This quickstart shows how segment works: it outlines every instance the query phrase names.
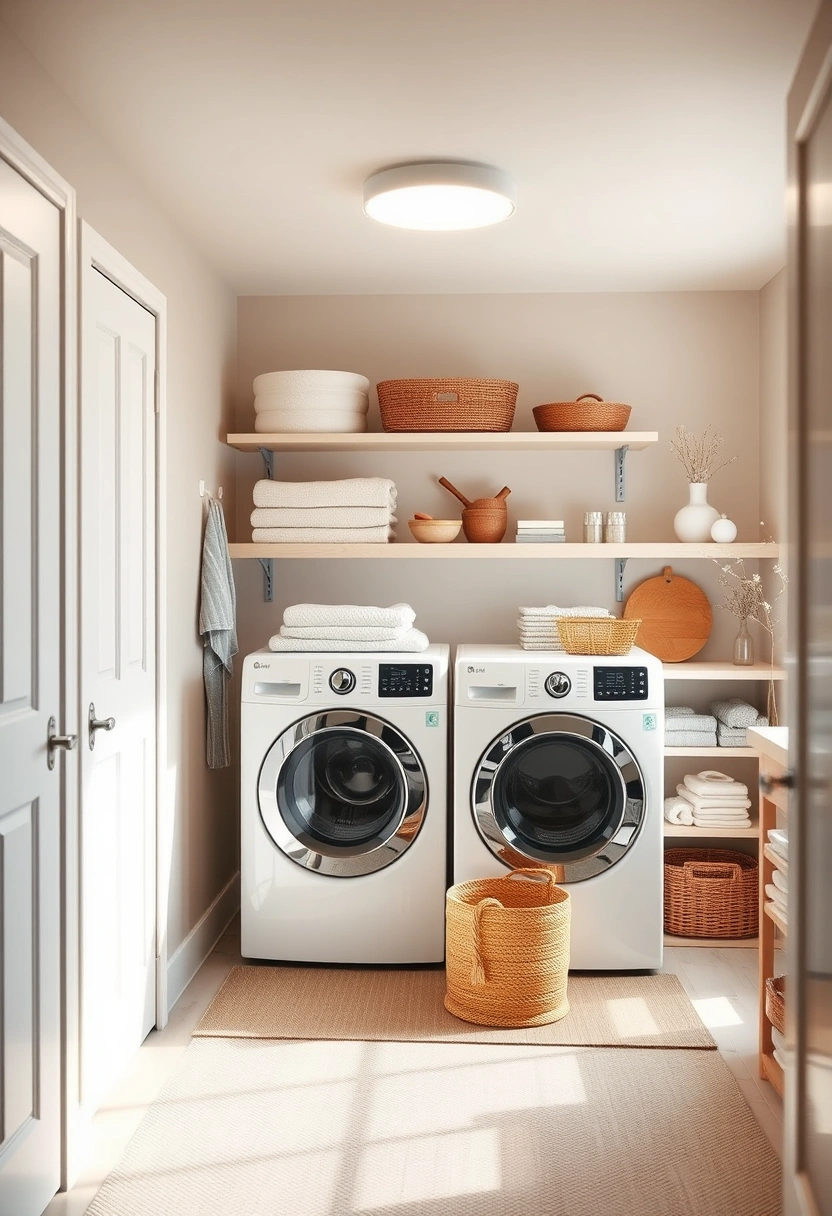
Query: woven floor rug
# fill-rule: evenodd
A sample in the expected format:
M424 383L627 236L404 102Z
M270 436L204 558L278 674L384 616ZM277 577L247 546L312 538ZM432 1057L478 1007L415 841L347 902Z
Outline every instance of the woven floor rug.
M476 1026L459 1020L444 1010L445 978L444 970L367 970L302 967L236 966L230 974L194 1032L197 1037L387 1041L441 1041L479 1043L579 1046L688 1048L715 1048L714 1040L700 1020L676 976L670 974L648 975L570 975L568 989L570 1012L564 1019L549 1026L509 1030Z
M88 1216L342 1216L367 1212L373 1216L779 1216L780 1164L718 1052L590 1049L506 1045L211 1039L194 1039L161 1096L154 1102L122 1158L88 1210Z

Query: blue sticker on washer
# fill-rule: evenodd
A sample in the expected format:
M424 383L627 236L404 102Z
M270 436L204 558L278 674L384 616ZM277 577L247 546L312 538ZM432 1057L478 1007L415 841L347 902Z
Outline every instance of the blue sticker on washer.
M425 715L425 723L427 727L439 727L440 716L438 711L427 711Z
M657 715L650 713L643 714L643 731L655 731L657 728Z

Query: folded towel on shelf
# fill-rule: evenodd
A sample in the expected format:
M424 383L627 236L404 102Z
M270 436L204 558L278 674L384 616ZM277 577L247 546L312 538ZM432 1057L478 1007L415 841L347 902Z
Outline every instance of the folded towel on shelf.
M283 623L287 626L309 627L316 626L355 626L406 629L415 623L415 612L409 604L397 603L387 607L367 605L300 603L286 607L283 614Z
M286 638L305 639L359 641L395 641L402 638L409 630L409 626L396 629L372 626L287 626L285 624L280 627L280 636Z
M395 510L397 496L396 488L392 480L380 478L353 478L349 479L327 481L289 482L267 479L260 480L254 485L253 500L255 507L266 508L315 508L335 506L382 507Z
M786 1049L786 1036L775 1027L773 1025L771 1031L774 1048L781 1053L785 1053Z
M787 910L788 900L786 894L773 884L771 883L765 885L765 893L770 900L774 903L778 911L783 911Z
M385 525L380 527L359 528L254 528L252 534L253 543L313 544L336 543L340 544L385 543L395 539L395 530Z
M695 713L694 708L683 706L666 706L665 711L666 717L681 717L694 715Z
M772 1056L779 1065L781 1069L785 1071L786 1067L786 1059L784 1050L777 1048L773 1048Z
M328 641L323 639L301 639L287 638L276 634L269 639L269 648L274 651L369 652L421 652L429 647L429 639L425 634L412 627L396 640L361 641L345 640Z
M388 507L333 506L329 507L290 508L255 508L250 517L252 528L321 528L365 528L394 524L398 522Z
M691 810L694 815L704 820L713 819L746 819L749 815L750 807L746 806L728 807L703 810L691 805Z
M783 857L784 861L788 861L788 836L786 831L782 829L772 829L767 832L769 842L773 850L778 854Z
M677 785L677 794L686 800L700 812L706 812L710 810L722 810L726 808L744 810L751 807L751 801L747 796L730 794L710 797L694 794L683 782Z
M666 733L701 731L711 734L717 732L717 720L711 715L694 713L693 711L677 714L672 711L677 707L668 707L665 712L666 719L665 724Z
M748 797L748 787L725 774L714 770L704 770L696 774L687 774L684 779L685 786L695 794L707 797L726 794L734 796Z
M787 875L778 869L774 869L772 875L772 883L787 896L788 891L788 882Z
M519 607L519 615L530 620L541 619L555 619L559 617L590 617L605 618L612 615L607 609L595 606L579 606L568 608L563 608L553 605L539 607Z
M688 803L683 799L671 796L664 800L664 817L670 823L690 826L693 822L693 816L692 809Z
M717 729L717 745L726 748L743 748L747 746L747 736L744 730L736 732L725 732Z
M741 699L735 698L713 702L711 706L711 712L726 726L732 728L745 728L749 726L763 724L758 721L762 717L757 709Z
M717 828L729 828L734 829L751 827L751 820L747 815L741 818L731 816L722 818L714 817L703 818L694 812L693 819L694 826L707 830Z
M703 731L683 731L678 730L665 733L665 745L672 747L717 747L716 732L710 733Z

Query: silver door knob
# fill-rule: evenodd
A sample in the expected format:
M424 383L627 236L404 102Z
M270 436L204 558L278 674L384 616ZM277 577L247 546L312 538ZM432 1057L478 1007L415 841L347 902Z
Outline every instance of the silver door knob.
M68 751L73 750L77 744L77 735L59 735L55 733L56 727L56 720L53 715L48 721L47 730L47 763L50 770L54 769L56 759L55 754L58 749Z
M96 733L100 729L108 732L114 729L116 722L114 718L100 719L96 717L94 704L90 702L88 718L88 737L90 750L94 750Z

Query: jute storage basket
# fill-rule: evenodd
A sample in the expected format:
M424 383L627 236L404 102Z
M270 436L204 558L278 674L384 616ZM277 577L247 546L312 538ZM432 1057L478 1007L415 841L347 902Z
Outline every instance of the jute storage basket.
M519 384L506 380L466 378L446 378L442 379L410 379L381 381L377 386L380 414L383 430L390 432L444 432L463 431L498 432L511 430Z
M785 1034L785 992L786 978L781 976L767 978L765 984L765 1012L769 1021L781 1034Z
M628 654L635 642L641 619L628 620L615 618L558 618L556 623L561 643L567 653L581 655L605 655L618 656Z
M550 870L519 869L502 878L477 880L456 885L449 889L446 902L447 990L444 1005L454 1016L476 1024L511 1028L549 1024L568 1014L567 985L569 961L570 895L558 887Z
M632 409L627 404L604 401L598 394L588 393L571 402L546 403L533 408L533 414L538 430L542 432L575 432L620 431L625 429Z
M675 848L664 850L664 928L667 933L679 936L736 939L755 936L758 931L758 863L754 858L742 853L722 849Z

